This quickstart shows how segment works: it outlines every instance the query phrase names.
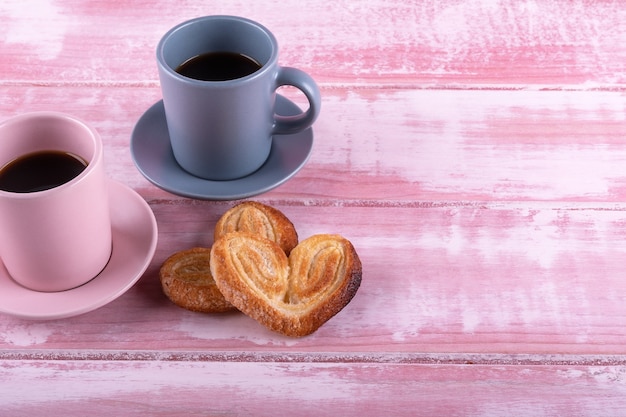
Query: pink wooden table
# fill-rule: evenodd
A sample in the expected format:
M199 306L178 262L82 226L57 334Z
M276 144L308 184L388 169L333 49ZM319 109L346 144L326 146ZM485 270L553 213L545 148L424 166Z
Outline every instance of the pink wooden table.
M69 112L93 124L104 138L108 176L133 188L150 204L159 225L159 245L147 272L127 293L104 307L76 317L50 321L28 320L0 314L0 414L4 416L161 415L273 415L592 416L626 416L626 5L619 1L502 1L376 0L364 2L315 0L213 1L151 1L11 0L0 3L0 119L37 109ZM281 45L281 64L305 69L319 82L323 97L322 113L314 127L315 144L308 164L289 182L253 199L276 206L293 220L301 238L324 232L341 233L353 242L364 264L363 284L351 304L311 336L295 340L272 333L242 314L212 315L193 313L176 307L163 295L158 278L159 265L173 252L197 245L210 246L214 222L234 203L181 198L153 186L135 169L129 149L131 133L142 113L161 98L154 56L156 43L166 30L185 19L208 14L238 14L260 21L275 33Z

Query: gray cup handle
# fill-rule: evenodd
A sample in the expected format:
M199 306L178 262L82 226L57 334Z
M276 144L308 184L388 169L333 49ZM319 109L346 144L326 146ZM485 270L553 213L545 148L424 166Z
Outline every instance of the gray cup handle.
M306 73L298 69L289 67L280 67L277 74L276 81L276 88L286 85L294 86L302 91L307 98L309 103L309 108L304 112L297 115L288 116L274 114L275 121L272 134L292 134L303 130L311 126L319 115L321 104L321 95L318 87L314 80Z

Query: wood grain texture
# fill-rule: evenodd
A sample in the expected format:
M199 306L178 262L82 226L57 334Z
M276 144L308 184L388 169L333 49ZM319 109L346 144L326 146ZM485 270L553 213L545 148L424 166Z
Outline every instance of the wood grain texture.
M626 168L626 106L623 93L602 91L455 90L323 88L323 110L314 128L314 148L309 161L300 174L265 197L301 204L321 204L382 205L428 203L447 201L506 201L605 202L618 204L625 200ZM0 111L7 116L34 110L55 109L77 115L92 124L100 133L105 144L106 169L110 177L139 190L148 200L177 198L151 185L134 167L129 148L133 127L142 114L161 97L158 87L134 88L90 86L74 87L0 86L8 100L0 102Z
M303 363L159 362L106 362L30 361L17 363L11 361L2 363L0 373L4 380L11 379L12 383L0 401L4 412L14 416L27 416L53 412L66 415L78 415L87 409L99 416L122 411L129 416L160 415L178 415L181 411L180 404L184 402L186 415L245 415L274 416L278 410L293 416L326 415L393 415L502 416L510 414L530 416L560 415L606 417L619 416L624 407L624 366L618 366L518 366L446 365ZM551 401L541 400L547 392Z
M160 228L160 242L154 262L140 282L123 297L97 311L74 318L49 322L30 322L1 317L5 331L0 336L0 345L7 349L133 349L162 351L233 350L249 349L266 351L317 352L437 352L621 354L626 337L622 330L626 289L623 278L623 263L626 214L620 210L529 208L510 205L496 208L454 206L427 208L277 206L293 220L302 239L316 233L337 232L351 239L363 262L364 277L360 290L349 305L314 334L299 340L276 335L240 313L213 315L194 313L178 308L162 294L157 269L169 254L183 248L212 245L212 226L227 204L197 203L185 206L178 204L153 206ZM369 225L374 217L387 234L372 235Z
M0 6L0 14L4 28L0 73L13 83L78 84L91 83L133 85L154 84L157 78L154 49L162 34L180 21L206 14L236 14L258 20L274 31L281 43L281 62L305 69L321 82L344 84L397 84L447 86L484 84L570 86L621 88L626 81L624 40L626 12L619 1L549 1L545 2L508 0L490 1L473 0L440 2L436 0L410 1L375 0L360 4L344 0L330 3L269 0L252 4L245 1L222 2L218 1L178 3L169 0L104 2L28 0L24 2L9 1Z
M626 284L623 259L626 255L626 8L620 1L407 0L337 1L157 1L9 0L0 4L0 119L35 110L58 110L76 115L94 126L104 138L107 176L134 188L151 205L159 226L159 243L153 261L140 281L121 298L93 312L64 320L29 321L0 314L0 414L12 416L59 415L172 415L312 415L587 416L625 416ZM279 336L240 313L209 315L180 310L163 295L158 278L159 265L176 250L211 245L215 221L236 202L198 201L179 197L154 187L136 170L128 149L133 127L144 111L161 98L153 49L164 32L181 21L206 14L239 14L263 23L275 33L281 46L280 63L307 71L320 83L323 100L322 112L314 127L314 150L306 166L289 182L254 199L276 206L294 222L301 239L319 233L340 233L352 241L363 263L363 282L354 300L313 335L300 339ZM280 93L305 106L300 94L284 87Z

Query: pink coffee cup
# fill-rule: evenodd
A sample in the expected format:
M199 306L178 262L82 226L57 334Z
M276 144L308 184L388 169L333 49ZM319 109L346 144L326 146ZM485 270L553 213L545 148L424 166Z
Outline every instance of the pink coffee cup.
M53 151L75 155L86 163L86 167L75 177L59 185L40 191L20 191L0 189L0 259L13 279L23 286L32 290L49 292L66 290L82 285L97 276L107 264L112 250L111 227L106 180L103 165L103 146L100 137L96 131L83 122L71 116L54 112L36 112L17 116L0 123L0 177L11 163L25 155L36 152Z

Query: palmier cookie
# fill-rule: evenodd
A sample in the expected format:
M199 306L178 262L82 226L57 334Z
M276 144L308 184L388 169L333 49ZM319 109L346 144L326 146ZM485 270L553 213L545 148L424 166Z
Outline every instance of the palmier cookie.
M277 243L288 256L291 251L298 243L298 236L295 228L292 222L280 211L270 206L253 201L246 201L235 206L228 210L218 221L215 227L214 236L214 241L228 233L237 231L242 232L246 232L264 237Z
M356 294L361 282L362 266L354 247L348 240L338 235L315 235L299 243L287 257L278 245L268 239L252 234L235 232L227 234L216 241L212 247L210 265L216 284L226 299L237 308L271 330L290 336L304 336L312 333L346 306Z
M160 270L160 279L163 291L168 298L178 306L192 311L208 313L217 313L235 310L232 304L226 301L217 287L210 271L210 248L193 248L178 252L170 256L163 264Z

